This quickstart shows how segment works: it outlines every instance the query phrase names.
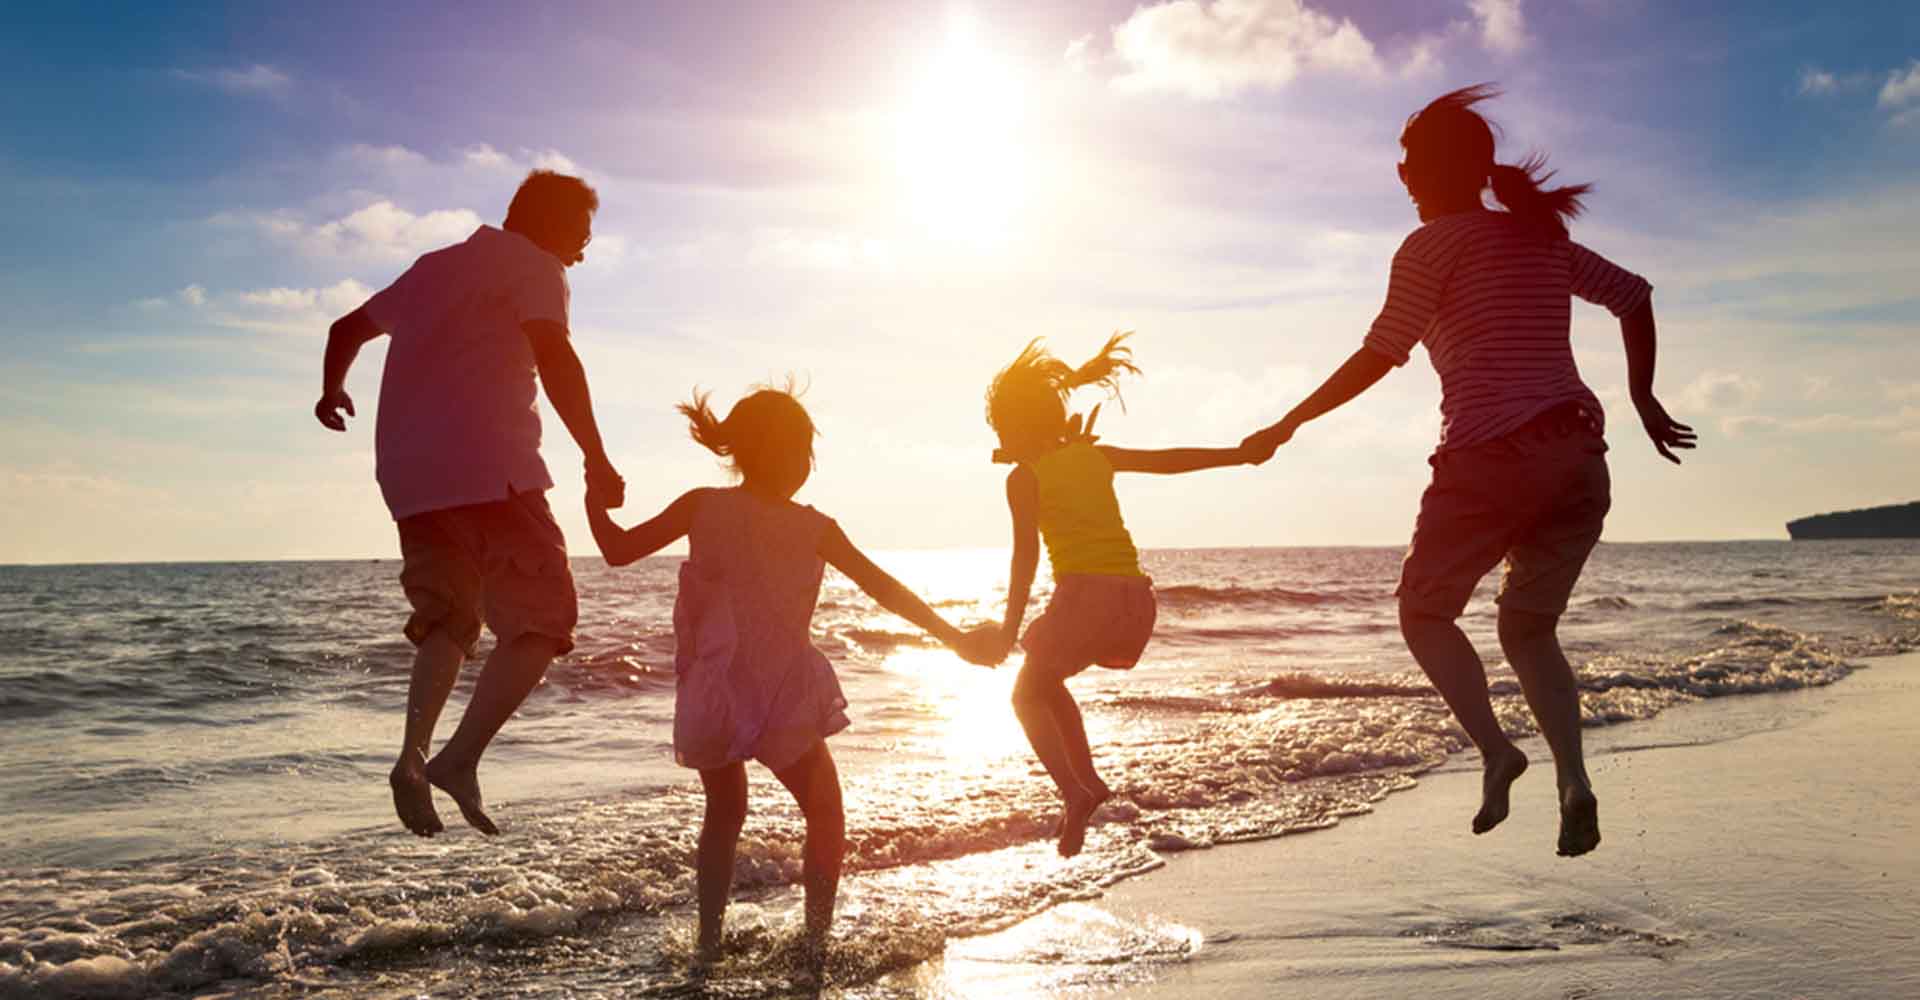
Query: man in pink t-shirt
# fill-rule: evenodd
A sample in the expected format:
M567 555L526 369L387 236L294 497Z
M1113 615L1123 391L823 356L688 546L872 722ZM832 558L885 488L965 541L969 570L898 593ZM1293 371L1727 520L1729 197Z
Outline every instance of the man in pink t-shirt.
M619 505L625 485L608 461L593 414L584 370L569 341L567 267L584 259L598 196L579 178L536 170L519 186L502 227L482 226L464 242L424 255L388 287L331 326L324 359L323 389L314 414L325 427L341 432L354 409L343 382L360 346L383 333L390 334L376 427L376 479L397 526L403 561L401 582L413 610L403 631L416 646L403 745L390 779L396 812L409 831L428 837L444 830L433 805L430 785L450 794L469 823L487 835L498 831L483 810L476 765L491 739L541 679L552 660L572 649L577 603L563 538L543 495L554 484L541 457L536 379L584 455L588 488ZM483 620L497 638L460 725L437 756L426 758L433 730L463 662L473 654Z

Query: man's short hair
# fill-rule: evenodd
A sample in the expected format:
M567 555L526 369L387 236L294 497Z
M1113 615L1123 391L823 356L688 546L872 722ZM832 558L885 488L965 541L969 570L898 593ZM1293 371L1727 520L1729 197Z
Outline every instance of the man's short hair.
M600 207L597 193L580 178L543 169L536 169L529 173L512 198L503 228L523 232L542 232L552 223L567 219L581 212L593 213Z

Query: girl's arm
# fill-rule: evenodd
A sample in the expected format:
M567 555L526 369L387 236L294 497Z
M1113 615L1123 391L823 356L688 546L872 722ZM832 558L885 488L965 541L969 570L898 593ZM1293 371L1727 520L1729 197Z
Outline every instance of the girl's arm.
M1012 522L1013 540L1006 610L1001 631L1002 647L1009 651L1018 638L1019 629L1023 621L1037 565L1039 544L1038 521L1039 493L1037 478L1029 466L1020 465L1010 472L1006 481L1006 494Z
M1236 448L1184 448L1149 450L1137 450L1106 446L1096 446L1108 459L1115 471L1172 474L1257 462L1258 455L1244 443Z
M836 523L821 538L817 551L820 556L844 574L885 609L901 616L957 651L966 641L962 632L943 618L910 590L874 563L853 545Z
M1281 445L1287 442L1300 426L1345 404L1378 382L1393 366L1393 361L1385 355L1368 347L1362 347L1354 352L1323 384L1278 422L1247 437L1242 443L1243 448L1250 449L1250 461L1263 462Z
M623 566L654 553L689 533L693 514L703 489L696 489L681 496L655 517L630 529L621 529L611 518L599 494L589 491L586 504L587 519L595 541L605 561L611 566Z
M1670 449L1690 449L1695 447L1696 435L1692 428L1673 420L1653 394L1653 385L1656 351L1656 330L1651 302L1649 297L1646 302L1620 319L1627 360L1630 395L1647 433L1659 454L1678 465L1681 461Z

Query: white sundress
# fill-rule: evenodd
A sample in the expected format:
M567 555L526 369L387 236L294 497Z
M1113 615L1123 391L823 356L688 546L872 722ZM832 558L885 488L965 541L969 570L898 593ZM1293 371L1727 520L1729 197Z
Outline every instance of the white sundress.
M846 701L829 660L811 644L811 619L824 571L817 543L834 522L809 506L760 498L739 487L711 491L699 498L689 536L690 554L679 570L679 588L673 615L676 639L675 758L682 766L706 770L754 758L777 772L797 762L816 742L847 727Z

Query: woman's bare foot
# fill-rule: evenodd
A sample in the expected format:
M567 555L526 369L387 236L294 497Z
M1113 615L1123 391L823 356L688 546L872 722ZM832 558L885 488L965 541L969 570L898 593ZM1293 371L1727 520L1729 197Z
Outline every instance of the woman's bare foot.
M1112 796L1110 790L1103 782L1076 795L1068 794L1059 831L1058 851L1061 856L1069 858L1076 856L1083 848L1086 831L1092 816L1102 804Z
M390 787L397 816L406 828L417 836L430 837L445 829L434 807L422 755L409 750L397 761L389 776Z
M1487 757L1483 765L1483 803L1472 822L1472 830L1477 835L1486 833L1504 821L1509 813L1509 792L1511 784L1525 772L1529 761L1520 749L1510 747L1507 752Z
M475 769L471 765L463 768L448 764L439 756L425 765L425 779L450 796L458 806L465 820L476 829L489 836L498 834L498 829L485 812Z
M1597 800L1589 788L1574 786L1563 790L1561 797L1561 822L1556 854L1565 857L1579 856L1593 850L1601 841L1597 818Z

